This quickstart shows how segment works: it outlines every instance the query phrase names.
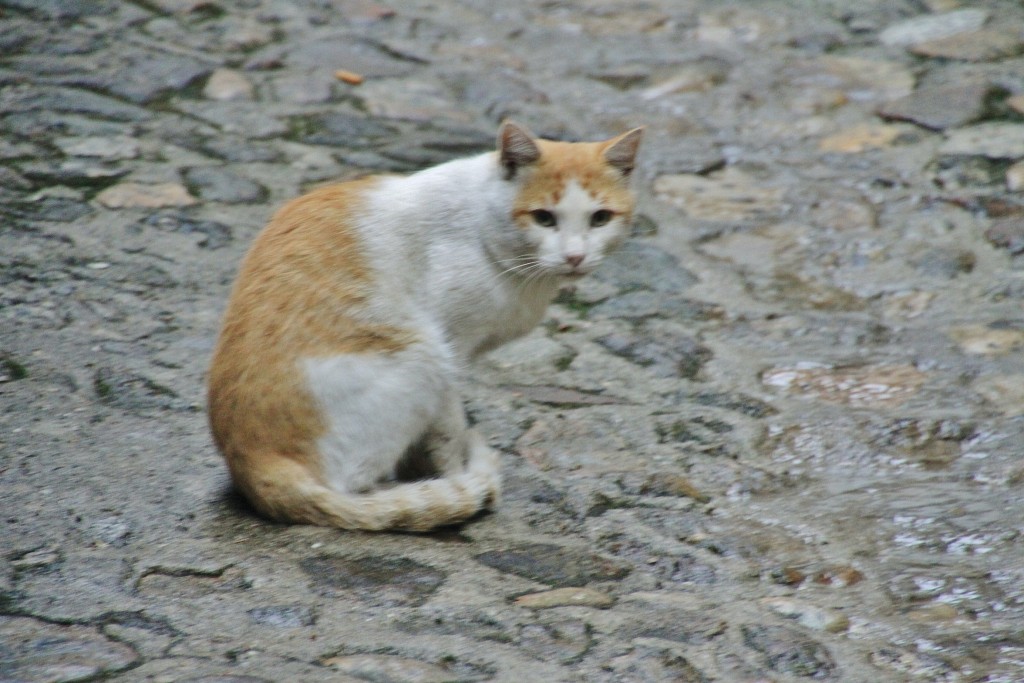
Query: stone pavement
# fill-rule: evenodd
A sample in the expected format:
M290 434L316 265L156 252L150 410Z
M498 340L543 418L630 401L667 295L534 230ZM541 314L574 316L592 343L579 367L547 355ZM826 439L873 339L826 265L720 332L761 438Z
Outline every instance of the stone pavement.
M0 681L798 681L1024 681L1024 361L1024 7L1015 0L504 2L496 0L0 0ZM563 294L535 334L492 355L471 374L466 408L503 454L507 494L498 512L441 534L373 535L267 523L234 498L205 426L203 377L230 282L246 246L278 204L321 182L379 171L404 172L489 148L499 120L512 116L549 138L591 139L647 124L635 240L598 275Z

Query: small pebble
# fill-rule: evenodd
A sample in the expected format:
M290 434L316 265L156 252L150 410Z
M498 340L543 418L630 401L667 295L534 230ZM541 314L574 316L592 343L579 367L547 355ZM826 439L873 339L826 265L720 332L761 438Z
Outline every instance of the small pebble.
M365 79L362 75L348 70L339 69L334 72L334 75L336 79L344 83L352 85L359 85L363 83Z
M238 100L253 100L254 90L253 85L243 73L232 69L217 69L210 76L203 90L203 94L206 98L219 101Z
M156 208L176 206L189 206L198 202L183 185L175 183L154 184L150 185L130 182L115 185L104 190L96 196L96 201L105 207L114 209L135 207L142 208Z
M21 570L27 570L47 566L55 563L60 560L60 554L58 550L54 548L42 548L24 554L20 557L11 561L11 565L16 569Z
M850 622L847 616L838 610L821 608L810 604L788 598L766 598L762 602L773 612L786 618L794 619L803 626L815 630L837 633L845 631L849 628Z
M1024 161L1019 161L1006 170L1006 186L1009 191L1024 191Z
M988 18L989 13L985 10L973 9L965 9L940 14L922 15L890 26L879 34L879 42L891 46L910 46L930 40L940 39L980 28Z
M821 140L819 144L819 150L826 152L834 152L850 154L861 153L873 149L883 149L891 146L901 133L903 129L897 126L880 124L860 124L831 135Z
M535 609L541 609L565 606L580 606L604 609L612 606L615 601L610 595L594 589L586 588L566 587L543 592L523 595L515 599L515 604L520 606Z

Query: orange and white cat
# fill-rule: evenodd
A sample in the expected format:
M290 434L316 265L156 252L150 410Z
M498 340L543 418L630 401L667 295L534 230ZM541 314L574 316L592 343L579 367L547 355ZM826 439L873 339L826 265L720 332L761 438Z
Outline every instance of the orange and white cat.
M497 454L467 423L457 386L461 369L474 357L532 330L563 283L593 270L627 234L635 201L628 184L643 129L600 143L564 143L537 139L510 121L500 128L497 151L453 161L407 176L376 176L320 188L285 205L250 247L233 289L209 373L209 417L214 440L225 458L236 486L260 512L278 520L369 530L400 529L421 531L460 521L497 502L501 486ZM396 477L412 452L427 453L434 477L404 482Z

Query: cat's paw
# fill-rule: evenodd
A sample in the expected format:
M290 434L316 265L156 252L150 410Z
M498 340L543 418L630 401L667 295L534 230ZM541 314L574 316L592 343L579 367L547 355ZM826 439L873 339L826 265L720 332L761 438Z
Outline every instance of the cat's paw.
M483 505L484 509L494 509L500 501L501 493L500 452L490 447L479 433L469 430L469 461L467 465L467 472L482 478L485 482L486 488L486 494Z
M488 445L482 435L474 430L467 430L468 454L467 471L483 474L500 472L500 453Z

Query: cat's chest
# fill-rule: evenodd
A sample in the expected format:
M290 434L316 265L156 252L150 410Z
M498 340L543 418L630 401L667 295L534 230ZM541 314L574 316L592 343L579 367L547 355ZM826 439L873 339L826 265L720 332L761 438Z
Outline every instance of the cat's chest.
M474 357L528 333L541 321L547 308L557 291L557 284L553 282L525 282L491 277L473 282L473 278L463 279L458 286L450 290L441 307L444 313L446 334L464 357Z

